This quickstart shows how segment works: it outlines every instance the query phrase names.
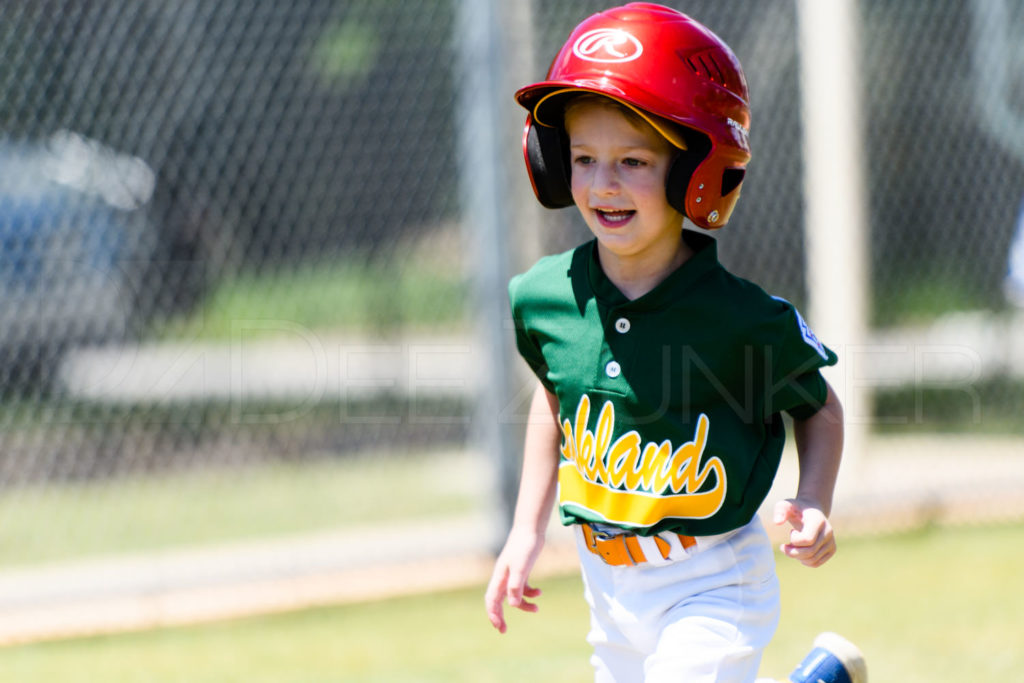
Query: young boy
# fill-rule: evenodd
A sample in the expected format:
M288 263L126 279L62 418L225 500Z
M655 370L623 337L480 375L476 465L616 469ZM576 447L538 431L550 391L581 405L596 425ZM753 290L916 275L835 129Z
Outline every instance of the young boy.
M718 262L714 239L682 228L684 215L702 229L724 226L738 197L749 154L747 89L740 65L728 47L705 27L675 10L648 3L635 3L593 15L575 29L551 66L547 80L521 89L515 97L530 112L523 146L537 198L550 208L574 204L596 239L570 252L545 258L510 283L518 349L540 380L531 403L520 491L513 525L484 597L489 617L497 630L506 631L502 603L533 613L539 591L528 583L556 496L563 524L574 525L591 621L590 641L597 681L752 681L778 622L779 600L772 548L756 513L775 477L784 442L783 411L792 416L801 472L796 496L775 505L774 522L793 526L782 553L815 568L835 554L836 545L828 517L842 449L842 407L818 369L837 362L788 303L727 272ZM793 681L865 681L856 649L829 633L793 675Z

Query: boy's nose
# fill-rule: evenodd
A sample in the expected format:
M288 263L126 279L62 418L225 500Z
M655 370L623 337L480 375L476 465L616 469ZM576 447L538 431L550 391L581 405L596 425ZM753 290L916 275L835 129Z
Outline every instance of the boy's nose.
M618 181L617 174L613 166L609 164L599 164L595 170L592 186L592 190L597 194L606 195L616 192L618 188Z

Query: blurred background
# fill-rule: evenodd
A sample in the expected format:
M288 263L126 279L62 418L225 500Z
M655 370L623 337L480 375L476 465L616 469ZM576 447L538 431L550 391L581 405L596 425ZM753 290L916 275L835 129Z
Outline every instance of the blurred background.
M504 283L541 255L570 248L587 236L575 212L536 208L522 165L519 139L524 114L511 99L514 88L539 79L573 25L608 4L581 0L493 3L452 0L224 0L4 0L0 8L0 607L0 638L9 641L108 630L387 594L381 567L470 556L486 561L507 524L531 379L513 352ZM937 520L1024 519L1024 316L1024 4L1010 0L859 0L856 7L856 82L836 85L856 91L864 181L866 336L858 340L822 338L835 349L873 360L847 382L868 397L854 421L866 434L852 453L836 513L863 534ZM699 18L732 46L746 70L752 100L754 157L737 211L719 236L722 261L731 269L805 308L817 291L807 267L807 231L828 237L829 225L807 225L798 5L790 0L690 0L667 3ZM465 576L447 567L441 583Z

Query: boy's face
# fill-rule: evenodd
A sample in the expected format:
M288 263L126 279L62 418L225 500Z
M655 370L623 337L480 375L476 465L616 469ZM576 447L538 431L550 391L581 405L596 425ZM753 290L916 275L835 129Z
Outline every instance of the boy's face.
M569 107L564 121L570 141L571 187L573 198L586 223L598 241L601 252L609 257L628 260L674 254L679 245L683 215L668 204L666 193L666 177L676 149L644 121L632 121L618 108L595 102L585 102Z

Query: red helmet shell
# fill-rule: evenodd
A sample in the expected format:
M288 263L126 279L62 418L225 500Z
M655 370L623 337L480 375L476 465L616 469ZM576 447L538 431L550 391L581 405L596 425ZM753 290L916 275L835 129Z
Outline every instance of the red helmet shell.
M701 228L718 228L726 224L738 198L743 174L750 157L748 134L750 123L749 96L741 65L729 47L709 29L679 11L652 3L632 3L595 14L577 25L557 55L544 81L521 88L515 95L518 102L530 112L535 126L561 126L560 115L544 107L567 91L593 92L611 97L635 108L704 134L710 140L710 150L683 182L688 183L676 207Z

